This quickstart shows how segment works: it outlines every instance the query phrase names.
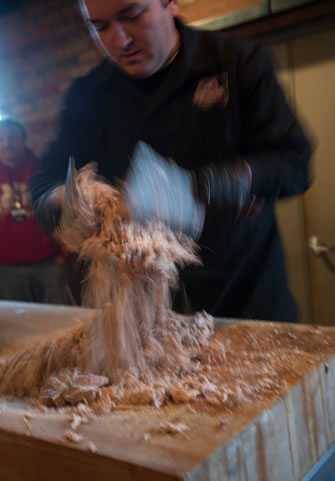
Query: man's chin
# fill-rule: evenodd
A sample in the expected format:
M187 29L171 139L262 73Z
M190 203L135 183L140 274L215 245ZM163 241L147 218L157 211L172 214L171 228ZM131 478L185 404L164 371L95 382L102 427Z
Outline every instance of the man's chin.
M119 63L119 68L127 75L130 77L137 78L145 78L149 77L154 74L155 70L151 65L143 63L140 63L136 64L132 64L120 65Z

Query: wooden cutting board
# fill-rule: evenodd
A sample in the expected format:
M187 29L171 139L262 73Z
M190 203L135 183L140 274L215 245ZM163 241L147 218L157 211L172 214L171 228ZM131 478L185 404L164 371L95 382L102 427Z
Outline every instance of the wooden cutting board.
M88 321L94 317L94 310L76 307L60 306L41 304L0 301L0 356L9 350L15 350L28 342L35 337L44 334L48 334L75 324L81 321Z
M139 407L115 412L95 419L77 430L83 438L78 444L67 442L63 436L69 425L69 416L64 414L35 412L27 418L25 407L13 402L0 404L0 481L67 481L71 480L162 481L182 479L192 481L299 481L335 440L335 329L306 326L251 322L240 322L219 328L217 335L223 342L227 353L227 359L222 371L222 380L229 388L239 382L241 396L228 396L225 404L219 408L199 402L189 405L172 405L162 409ZM20 309L31 312L28 336L35 335L33 315L40 319L36 324L40 332L43 309L50 314L43 325L47 332L57 327L58 320L64 324L76 322L79 317L92 316L92 311L47 306L40 311L38 306L21 305ZM10 348L8 341L21 323L13 321L11 335L9 319L18 306L0 304L0 326L6 326L6 349ZM173 435L159 433L158 428L166 421L185 424L189 429L185 432ZM266 378L271 363L272 379Z

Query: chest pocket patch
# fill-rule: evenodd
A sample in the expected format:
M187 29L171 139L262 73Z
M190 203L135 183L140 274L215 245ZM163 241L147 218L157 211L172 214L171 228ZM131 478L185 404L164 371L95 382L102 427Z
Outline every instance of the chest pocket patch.
M229 101L230 92L229 91L229 77L228 72L223 72L215 76L211 77L204 78L200 80L195 90L193 98L193 103L199 108L203 110L207 110L215 106L226 107Z

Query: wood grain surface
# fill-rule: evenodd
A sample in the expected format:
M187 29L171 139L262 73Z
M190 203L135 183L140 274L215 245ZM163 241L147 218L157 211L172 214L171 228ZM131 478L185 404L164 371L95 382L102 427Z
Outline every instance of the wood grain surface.
M76 307L60 306L41 304L14 302L0 301L0 356L9 350L14 350L30 341L33 337L59 330L82 321L91 320L94 316L93 310Z
M26 419L27 408L15 402L0 403L0 481L69 481L75 479L83 481L114 479L118 481L160 481L181 479L191 481L299 481L335 440L335 328L251 322L241 322L219 328L217 338L229 340L229 346L234 355L236 374L240 355L242 369L248 342L258 341L263 348L251 358L255 365L255 372L266 363L266 351L275 357L278 349L278 362L274 375L279 382L277 390L262 393L253 400L218 408L199 403L192 405L170 405L160 409L148 407L134 407L99 417L80 427L81 443L70 443L63 435L69 427L69 415L50 411L46 413L35 411ZM49 314L43 325L49 334L57 319L63 318L63 323L76 322L78 315L91 317L93 313L51 306L39 312L38 306L19 306L31 313L28 335L36 334L32 326L34 317L38 318L39 332L44 312ZM5 339L15 338L13 330L22 334L22 324L13 321L10 335L10 322L5 323L4 306L10 318L11 305L0 305L0 324L6 326ZM165 421L185 423L189 428L188 432L172 435L159 433L157 428ZM229 370L229 359L227 359L226 374ZM92 442L97 452L92 453ZM254 380L251 375L249 382L253 384Z

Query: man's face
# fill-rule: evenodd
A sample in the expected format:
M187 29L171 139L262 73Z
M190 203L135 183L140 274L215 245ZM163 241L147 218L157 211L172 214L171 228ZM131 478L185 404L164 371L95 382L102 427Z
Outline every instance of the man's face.
M16 161L22 154L24 152L25 146L24 138L22 133L19 129L14 126L9 127L7 126L0 126L0 162L10 165L14 164Z
M175 47L178 41L178 33L175 26L174 17L177 13L177 7L174 0L87 0L82 3L82 13L97 44L111 60L115 64L129 76L143 78L147 77L159 70Z

